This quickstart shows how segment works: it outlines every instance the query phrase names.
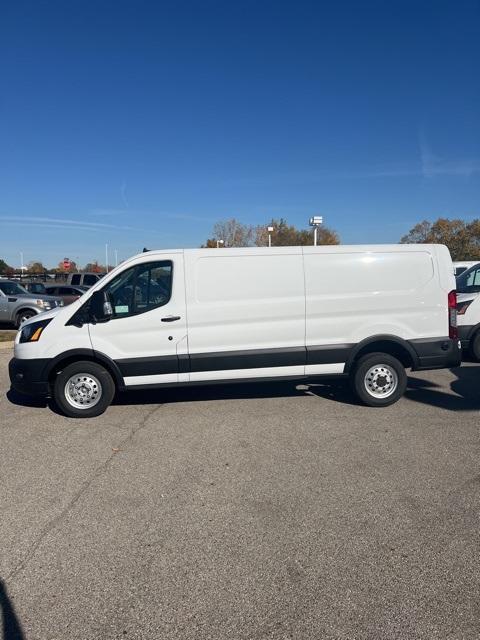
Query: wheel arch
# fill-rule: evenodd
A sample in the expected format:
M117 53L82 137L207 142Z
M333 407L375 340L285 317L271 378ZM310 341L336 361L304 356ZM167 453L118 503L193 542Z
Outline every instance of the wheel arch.
M62 353L51 360L48 364L45 372L45 376L51 385L58 372L66 366L78 361L90 361L102 365L111 375L117 389L122 391L125 387L123 377L119 368L113 360L104 354L90 349L74 349Z
M407 368L415 369L419 364L418 356L412 346L405 340L397 336L385 334L381 335L372 336L363 340L354 347L350 353L344 369L344 373L349 373L353 368L355 363L363 356L370 353L379 352L386 353L396 358Z

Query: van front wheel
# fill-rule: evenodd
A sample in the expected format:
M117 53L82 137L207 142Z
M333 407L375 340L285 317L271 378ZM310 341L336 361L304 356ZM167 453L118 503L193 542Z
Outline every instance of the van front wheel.
M374 407L383 407L393 404L401 398L405 391L407 384L407 376L404 367L401 362L391 355L384 353L372 353L364 356L358 361L352 375L352 383L353 389L358 398L366 405Z
M57 406L63 414L69 417L80 418L94 417L103 413L112 401L115 391L115 386L111 376L105 368L95 362L85 361L80 361L68 365L58 373L53 386L53 398Z

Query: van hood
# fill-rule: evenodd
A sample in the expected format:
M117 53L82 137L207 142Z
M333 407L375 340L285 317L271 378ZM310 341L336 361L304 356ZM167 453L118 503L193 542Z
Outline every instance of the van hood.
M22 328L27 325L33 323L38 322L39 319L45 320L54 318L59 312L65 309L65 307L57 307L48 311L42 312L36 315L22 323Z

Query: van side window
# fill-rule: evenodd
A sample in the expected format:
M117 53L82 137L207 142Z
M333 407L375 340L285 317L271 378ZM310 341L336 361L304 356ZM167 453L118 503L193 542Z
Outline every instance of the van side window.
M80 284L80 282L81 274L73 274L71 280L71 284L74 285Z
M113 279L104 290L109 294L113 309L113 318L126 317L146 312L164 305L168 302L171 296L173 265L171 261L164 261L141 264L126 270Z

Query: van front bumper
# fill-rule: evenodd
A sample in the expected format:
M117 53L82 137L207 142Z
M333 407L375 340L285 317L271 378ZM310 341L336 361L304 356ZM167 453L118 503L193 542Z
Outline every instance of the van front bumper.
M9 375L12 388L20 393L31 395L48 395L49 391L48 378L46 372L49 359L24 359L12 358L9 363Z

